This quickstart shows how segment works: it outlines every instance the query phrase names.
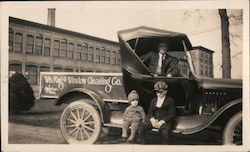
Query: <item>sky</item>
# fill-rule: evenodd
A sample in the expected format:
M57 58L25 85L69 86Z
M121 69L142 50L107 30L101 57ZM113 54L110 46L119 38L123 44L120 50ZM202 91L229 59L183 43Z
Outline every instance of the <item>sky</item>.
M36 3L16 3L16 5L7 5L5 12L10 16L43 24L47 24L47 8L56 8L56 27L94 36L118 42L117 31L144 25L147 26L172 31L179 32L187 34L193 46L202 46L214 51L214 55L213 59L214 65L214 73L215 77L221 77L221 40L220 19L216 7L211 6L207 8L202 5L198 6L193 6L195 9L191 7L193 9L181 8L177 2L174 4L162 1L150 2L128 2L124 1L120 2L94 2L88 1L86 2L56 3L44 3L40 2ZM231 40L231 46L232 78L241 79L242 77L242 38L243 32L241 23L238 25L230 25L230 32L235 33L239 36ZM242 9L228 9L228 13L238 15ZM187 10L188 14L184 15ZM199 8L199 12L195 10Z

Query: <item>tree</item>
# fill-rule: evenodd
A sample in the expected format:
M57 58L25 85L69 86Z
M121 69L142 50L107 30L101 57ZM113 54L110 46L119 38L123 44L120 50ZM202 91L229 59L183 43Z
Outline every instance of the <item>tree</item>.
M30 85L26 79L22 74L18 73L15 74L9 78L9 112L14 113L18 113L18 112L30 110L34 105L34 101L35 97L34 98L34 93Z
M231 78L231 66L230 49L230 43L229 34L230 36L229 29L229 18L227 14L227 10L225 9L219 9L219 13L221 21L221 31L222 37L221 35L222 43L222 77L225 78Z
M221 28L222 52L222 77L225 78L231 78L231 57L230 42L230 38L234 39L235 38L239 38L238 34L230 33L229 28L230 25L238 25L243 23L243 14L242 10L237 14L232 14L228 15L228 13L226 9L220 9L219 8L218 13L220 17L221 24ZM192 16L192 14L194 14L198 15L198 19L199 21L204 19L199 9L195 9L197 10L188 10L184 12L184 16L185 20ZM229 21L230 19L230 23Z

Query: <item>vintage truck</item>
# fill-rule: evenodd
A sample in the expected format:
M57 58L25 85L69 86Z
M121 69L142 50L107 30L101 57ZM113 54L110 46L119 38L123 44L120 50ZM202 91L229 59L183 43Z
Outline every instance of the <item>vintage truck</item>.
M153 91L153 86L156 81L166 81L169 86L169 95L176 101L177 111L176 125L173 134L194 134L212 126L219 126L221 129L221 138L224 144L234 144L238 145L242 144L242 80L206 78L197 76L190 52L193 48L188 38L185 34L156 29L142 26L136 28L120 31L118 33L120 48L122 73L96 73L92 72L74 73L59 73L53 72L41 73L40 92L41 98L56 98L56 105L68 104L62 113L60 121L60 127L62 135L68 143L73 143L92 144L96 142L101 132L103 126L121 128L123 122L122 117L124 110L128 106L127 95L131 90L136 89L141 97L140 103L147 113L150 101L155 95ZM150 73L147 67L141 60L139 56L156 49L156 44L161 40L166 40L169 44L170 49L168 53L177 59L183 58L187 63L190 73L185 76L174 77L160 76L156 77Z

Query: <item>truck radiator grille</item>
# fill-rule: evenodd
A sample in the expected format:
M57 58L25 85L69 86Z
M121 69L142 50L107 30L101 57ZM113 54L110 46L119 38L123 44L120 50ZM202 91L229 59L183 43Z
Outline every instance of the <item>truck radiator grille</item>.
M223 91L204 91L202 97L202 113L208 114L212 114L213 113L219 108L224 105L227 101L227 93Z

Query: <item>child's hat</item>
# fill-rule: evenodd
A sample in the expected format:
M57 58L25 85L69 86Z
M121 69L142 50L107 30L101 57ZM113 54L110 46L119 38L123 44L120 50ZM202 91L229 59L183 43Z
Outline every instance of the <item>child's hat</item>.
M131 100L137 99L138 101L139 97L139 96L136 90L132 90L128 95L128 101L133 101Z

